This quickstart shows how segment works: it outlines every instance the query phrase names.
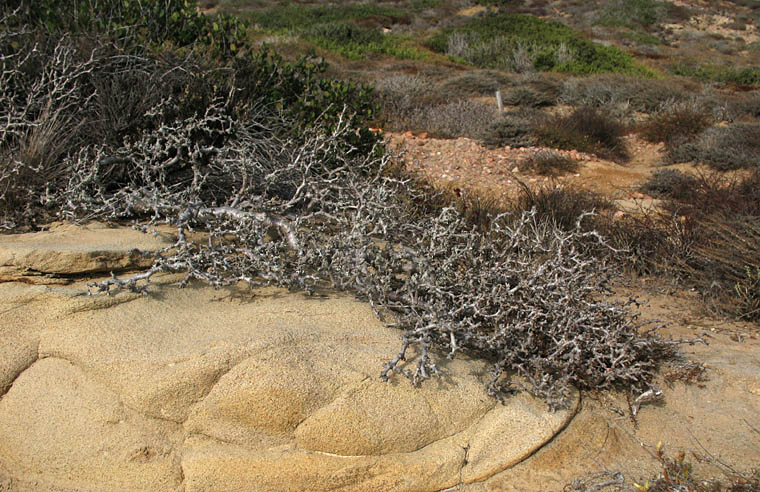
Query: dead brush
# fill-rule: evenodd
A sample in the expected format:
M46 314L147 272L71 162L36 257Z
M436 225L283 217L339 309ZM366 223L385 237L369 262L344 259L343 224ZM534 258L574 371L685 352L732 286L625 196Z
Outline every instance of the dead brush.
M632 253L628 260L634 268L647 273L659 272L699 291L705 300L705 306L712 312L752 320L760 319L757 273L760 266L760 170L747 175L729 177L715 172L698 174L690 180L691 188L675 194L667 195L659 211L652 211L636 216L630 216L612 226L612 232L609 236L616 244L629 246Z

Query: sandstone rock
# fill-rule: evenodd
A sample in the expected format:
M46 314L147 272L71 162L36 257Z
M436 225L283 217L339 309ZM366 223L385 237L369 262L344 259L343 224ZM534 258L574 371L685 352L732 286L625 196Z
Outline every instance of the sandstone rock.
M15 279L25 276L50 274L67 275L108 271L147 266L153 263L139 254L140 251L155 251L173 243L171 234L164 232L156 236L127 228L110 227L104 224L96 223L80 226L60 223L53 225L49 231L4 236L0 237L0 279Z
M162 422L148 419L125 407L114 393L70 363L59 359L44 359L34 364L20 376L0 402L0 466L13 473L21 481L34 481L54 487L75 488L82 490L176 490L182 481L179 459L171 438L178 436L177 429Z
M400 332L383 326L369 306L344 295L315 299L274 289L214 289L194 283L182 290L170 285L182 275L156 275L148 297L122 291L110 296L86 296L83 282L63 288L10 283L0 283L0 475L9 479L15 490L314 490L438 490L490 476L519 461L544 444L573 417L577 400L566 410L548 414L544 403L524 394L510 397L504 406L486 395L483 384L488 375L485 362L463 358L438 363L445 375L415 388L400 375L385 383L378 378L383 364L400 349ZM135 231L98 227L83 229L66 228L19 239L17 248L8 236L1 241L7 256L25 267L62 273L98 269L100 265L125 265L133 245L125 241L113 248L116 239ZM89 244L77 244L77 230ZM415 364L415 353L410 349L408 365ZM163 240L152 238L152 247L162 246Z

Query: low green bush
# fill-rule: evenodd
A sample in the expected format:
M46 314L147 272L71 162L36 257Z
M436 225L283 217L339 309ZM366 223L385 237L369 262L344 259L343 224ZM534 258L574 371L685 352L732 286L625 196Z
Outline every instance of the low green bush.
M246 24L236 17L223 14L211 17L198 13L194 1L180 0L164 0L147 2L123 0L45 0L30 2L22 0L9 0L6 11L17 13L9 21L21 24L42 27L49 33L97 33L108 36L117 35L121 45L129 44L131 52L170 43L179 47L200 45L215 57L230 58L247 45Z
M580 74L615 72L643 75L652 75L651 71L635 63L632 56L613 46L604 46L581 38L578 33L561 23L527 15L490 13L484 16L473 18L463 26L443 29L428 40L427 44L435 51L452 55L476 66L487 68L552 71Z
M491 148L508 146L515 147L525 147L533 145L535 141L532 135L533 120L526 113L522 112L507 112L500 115L485 127L480 137L480 141L486 146Z
M670 2L655 0L615 0L607 5L596 20L595 24L616 27L624 26L629 27L643 26L647 27L662 22L667 16Z
M671 70L673 74L683 76L696 78L701 80L718 82L742 86L756 86L760 85L760 67L754 66L741 67L706 65L685 62L675 64Z
M371 53L379 53L391 55L401 59L419 59L424 58L425 54L415 48L405 46L400 38L389 34L384 34L377 28L362 28L350 23L336 21L314 25L303 31L302 36L316 45L350 59L362 59Z
M278 6L250 14L252 21L262 28L270 30L284 30L297 31L310 28L316 25L365 18L385 18L394 23L406 18L407 14L400 10L370 3L366 3L331 5L305 5L297 3L289 3L283 6Z

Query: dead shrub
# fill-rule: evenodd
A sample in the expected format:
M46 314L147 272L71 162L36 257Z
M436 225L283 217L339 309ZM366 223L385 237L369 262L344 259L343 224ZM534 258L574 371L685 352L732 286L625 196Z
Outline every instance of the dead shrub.
M558 187L547 185L532 189L524 185L521 193L511 204L513 211L520 211L535 210L536 215L543 221L548 221L563 230L572 230L576 228L581 217L589 213L593 214L585 217L581 224L583 231L600 230L601 224L605 221L604 214L614 209L612 202L601 194L569 186Z
M757 310L758 294L757 272L760 267L760 170L743 177L728 177L716 172L694 176L685 192L668 196L661 206L661 210L649 212L640 216L631 216L613 225L611 236L619 246L627 246L631 252L628 264L638 271L666 275L687 287L696 289L703 297L705 307L714 313L756 320L760 314Z
M556 104L556 97L552 97L550 93L540 92L530 87L519 86L502 91L502 99L504 104L510 106L523 106L535 108L550 106Z
M477 96L494 95L496 90L502 87L507 87L513 85L512 78L500 71L488 70L472 70L462 74L456 75L436 84L434 91L444 94L448 97L473 97Z
M578 106L604 107L625 104L638 111L653 112L665 104L683 100L688 97L690 89L672 81L652 79L641 79L619 74L602 74L581 78L572 78L565 81L560 92L560 102L567 105Z

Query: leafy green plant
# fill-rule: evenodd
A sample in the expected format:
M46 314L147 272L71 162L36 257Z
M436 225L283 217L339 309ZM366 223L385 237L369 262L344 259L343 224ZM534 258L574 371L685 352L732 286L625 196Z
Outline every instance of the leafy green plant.
M9 10L18 7L19 14L17 22L37 26L43 26L47 32L54 33L68 32L81 33L86 32L107 35L117 34L122 44L128 43L132 51L146 47L158 47L168 42L180 47L200 45L216 57L230 58L247 45L246 24L236 17L222 14L212 18L197 12L194 1L182 0L166 0L151 2L128 0L47 0L31 2L11 0Z
M339 5L304 5L296 3L289 3L283 6L272 7L263 11L251 14L252 19L260 28L272 30L286 30L297 31L309 28L318 24L333 23L333 22L375 17L384 17L393 22L397 22L407 17L403 11L370 3Z
M671 70L673 74L682 76L691 77L707 81L712 81L741 86L756 86L760 85L760 67L756 66L748 66L739 68L731 66L719 66L707 64L699 64L686 62L682 62L674 65Z
M616 27L625 26L629 27L644 26L650 26L658 23L664 20L667 15L670 2L655 0L617 0L610 3L602 12L595 22L595 24Z
M441 4L441 0L409 0L409 9L416 11L420 11L428 9L433 9L439 7Z
M414 47L406 47L398 37L388 34L384 34L378 29L362 28L350 23L336 21L322 24L317 24L304 31L303 36L318 46L336 53L348 59L361 59L372 53L384 53L403 59L422 59L425 55Z
M643 75L652 75L651 71L635 63L633 57L615 47L600 45L581 38L574 30L558 22L549 21L530 15L491 13L485 16L471 19L464 26L444 29L428 40L428 46L438 52L451 54L479 67L490 68L512 69L517 65L516 56L521 49L529 64L536 70L584 74L611 72L619 72Z

